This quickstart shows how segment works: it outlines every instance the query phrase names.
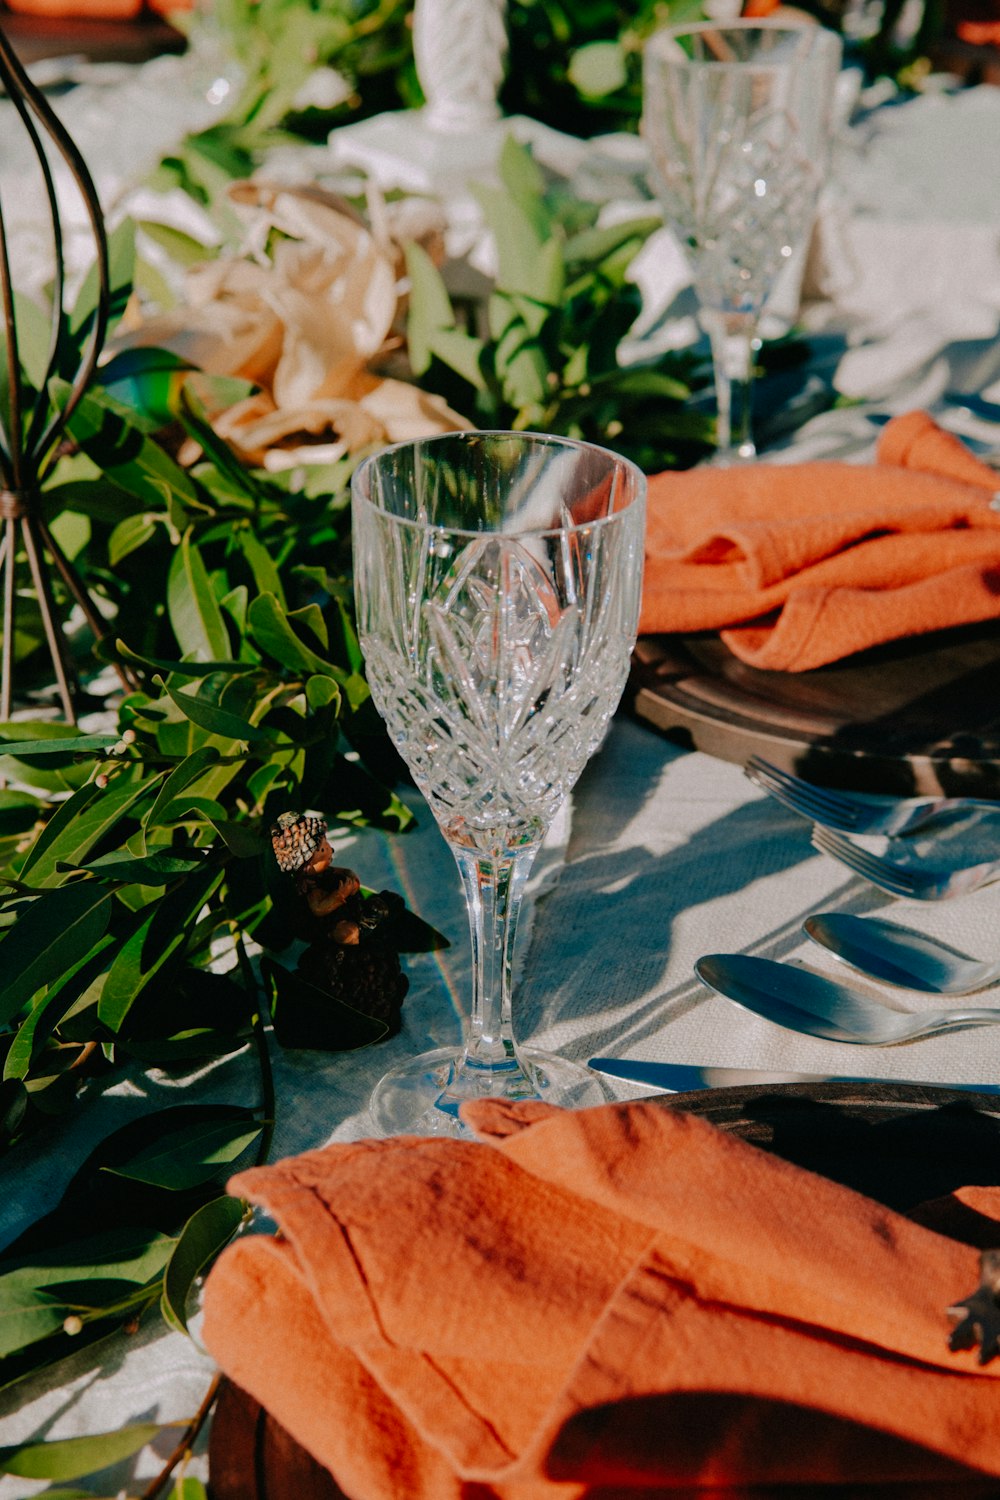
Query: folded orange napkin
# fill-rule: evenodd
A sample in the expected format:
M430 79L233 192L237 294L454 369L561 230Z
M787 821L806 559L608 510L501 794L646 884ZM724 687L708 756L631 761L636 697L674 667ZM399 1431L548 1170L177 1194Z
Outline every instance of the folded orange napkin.
M980 1368L974 1352L949 1353L946 1308L977 1286L976 1252L683 1113L643 1101L578 1111L486 1100L463 1111L480 1141L407 1137L338 1145L238 1175L231 1185L276 1218L281 1234L244 1237L221 1256L205 1286L204 1339L224 1371L263 1404L331 1473L354 1500L569 1500L751 1484L940 1481L1000 1472L1000 1361ZM992 1196L979 1189L979 1215Z
M809 670L881 643L942 628L1000 617L1000 515L990 509L1000 476L920 411L892 419L880 434L875 465L820 462L785 466L758 464L663 474L651 478L641 634L718 630L733 653L754 667L785 671Z

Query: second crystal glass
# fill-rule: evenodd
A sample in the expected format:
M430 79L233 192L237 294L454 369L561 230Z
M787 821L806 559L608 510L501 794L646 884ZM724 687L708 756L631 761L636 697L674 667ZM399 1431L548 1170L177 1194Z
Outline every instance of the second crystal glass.
M649 149L653 178L667 216L689 255L701 322L711 341L718 407L716 460L728 464L755 456L749 416L754 343L761 310L779 272L809 236L829 154L832 106L841 56L841 39L819 25L774 19L672 26L656 34L645 47L642 130Z
M456 858L469 911L474 977L471 1019L463 1046L435 1050L404 1063L383 1078L371 1102L375 1123L384 1133L454 1131L460 1102L476 1097L539 1098L575 1105L602 1098L589 1072L556 1056L517 1047L511 1025L511 962L519 908L531 863L559 806L598 744L623 691L637 628L643 560L645 479L632 464L602 449L564 439L505 432L471 432L397 445L363 462L353 479L354 570L359 632L373 698Z

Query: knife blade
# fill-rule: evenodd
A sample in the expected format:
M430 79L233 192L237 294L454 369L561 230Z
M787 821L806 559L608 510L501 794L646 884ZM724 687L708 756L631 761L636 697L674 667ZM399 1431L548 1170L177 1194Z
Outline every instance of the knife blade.
M1000 1083L947 1083L918 1080L818 1074L738 1068L704 1067L693 1065L607 1057L593 1057L587 1064L593 1070L669 1092L686 1092L699 1089L794 1083L873 1083L894 1084L988 1094L1000 1094Z

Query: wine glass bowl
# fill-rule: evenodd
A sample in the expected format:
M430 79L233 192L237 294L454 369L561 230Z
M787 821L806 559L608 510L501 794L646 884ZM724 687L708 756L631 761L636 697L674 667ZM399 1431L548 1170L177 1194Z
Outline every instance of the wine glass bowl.
M386 1076L373 1096L372 1111L380 1130L452 1130L461 1100L476 1097L543 1097L558 1102L599 1102L585 1068L517 1047L511 1028L510 973L518 910L530 865L557 810L601 739L624 687L636 631L642 575L645 479L631 463L592 445L530 434L469 432L402 444L374 456L357 469L353 483L354 569L359 635L374 701L457 860L470 917L474 989L471 1021L463 1044L410 1060Z
M816 24L769 19L673 26L653 35L644 52L642 131L648 147L653 181L667 218L688 254L701 322L711 341L718 404L717 461L742 461L756 456L750 421L750 393L758 320L778 275L808 239L828 159L832 105L841 56L841 39Z

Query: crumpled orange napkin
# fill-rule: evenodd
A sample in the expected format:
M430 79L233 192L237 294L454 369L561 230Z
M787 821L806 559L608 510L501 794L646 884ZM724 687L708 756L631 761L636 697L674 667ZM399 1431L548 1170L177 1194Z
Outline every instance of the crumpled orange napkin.
M1000 476L920 410L892 419L880 434L875 465L817 462L786 466L759 464L661 474L650 480L641 634L719 630L732 653L754 667L784 671L809 670L881 643L948 627L1000 617L1000 515L990 509Z
M352 1500L597 1500L688 1486L952 1479L1000 1472L1000 1364L978 1367L974 1352L950 1353L945 1309L977 1286L976 1252L688 1115L646 1101L564 1112L542 1104L482 1101L462 1112L480 1141L409 1137L333 1146L236 1176L230 1189L262 1205L280 1226L280 1237L246 1236L222 1255L205 1284L204 1339L224 1371L263 1404L331 1472ZM977 1209L992 1203L1000 1219L1000 1191L978 1190Z

